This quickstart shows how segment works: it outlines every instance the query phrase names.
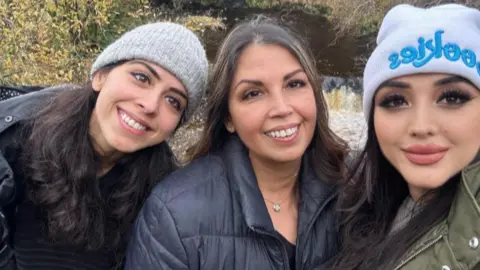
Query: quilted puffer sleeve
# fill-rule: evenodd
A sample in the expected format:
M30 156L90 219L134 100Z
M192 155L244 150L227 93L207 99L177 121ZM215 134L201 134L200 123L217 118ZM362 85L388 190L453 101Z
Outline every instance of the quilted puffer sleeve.
M160 198L153 192L146 201L135 223L126 256L126 270L144 270L189 269L188 264L188 258L178 233L175 222L170 212Z

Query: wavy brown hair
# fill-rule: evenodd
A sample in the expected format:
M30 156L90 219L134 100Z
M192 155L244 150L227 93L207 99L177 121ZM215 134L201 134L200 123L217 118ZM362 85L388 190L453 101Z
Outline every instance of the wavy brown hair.
M341 251L329 262L329 268L334 270L381 269L393 269L412 245L437 224L447 217L456 192L459 181L459 174L455 175L446 183L437 189L431 191L421 198L422 207L415 211L415 215L404 228L391 232L393 222L400 207L409 194L407 183L400 174L385 157L381 151L375 132L374 123L374 106L372 106L368 123L367 141L364 149L355 160L350 173L340 191L338 202L338 209L340 218L339 225L341 240Z
M144 201L155 184L176 168L175 157L166 142L125 155L116 164L114 168L120 168L121 173L111 192L105 197L100 194L100 182L96 173L100 171L100 156L95 152L89 132L89 123L98 96L90 83L83 87L58 91L52 101L47 104L31 122L27 123L28 136L24 148L29 150L23 154L27 183L27 197L46 214L48 234L55 242L84 246L88 250L108 249L116 252L118 265L123 257L127 234ZM103 69L111 69L121 63Z
M229 135L224 124L229 114L228 105L228 98L238 59L243 51L250 45L257 44L277 45L286 49L297 59L304 70L313 89L317 108L317 121L313 138L307 150L318 174L327 176L333 179L340 179L343 175L344 169L344 159L347 152L347 144L332 131L328 125L329 112L321 90L321 81L316 69L313 55L304 41L289 28L265 16L259 16L251 20L239 24L230 32L223 42L218 51L209 82L210 88L207 97L208 102L206 110L207 116L204 126L204 131L198 143L190 149L191 158L194 159L222 148Z

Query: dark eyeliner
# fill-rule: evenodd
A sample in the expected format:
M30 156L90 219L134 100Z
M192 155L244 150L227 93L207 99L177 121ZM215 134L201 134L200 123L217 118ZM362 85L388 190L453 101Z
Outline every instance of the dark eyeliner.
M379 106L386 108L391 108L396 107L394 104L392 107L392 103L393 103L396 101L405 101L405 99L402 95L398 94L390 94L385 97L380 101Z
M441 100L449 98L455 98L461 100L461 103L455 103L458 104L462 104L472 99L472 96L467 92L455 89L448 89L444 91L443 91L441 95L438 100L440 101Z

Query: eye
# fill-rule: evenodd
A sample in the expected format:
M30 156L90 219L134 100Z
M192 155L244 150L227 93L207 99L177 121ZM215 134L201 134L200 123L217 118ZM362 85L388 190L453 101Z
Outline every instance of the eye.
M380 106L388 109L389 108L398 108L406 106L408 106L408 104L406 100L403 95L397 94L392 94L387 96L380 102Z
M131 73L132 75L136 80L141 82L142 83L148 83L148 84L150 83L150 79L146 74L138 72L133 72Z
M182 105L180 101L176 98L171 96L167 96L166 98L170 105L176 109L177 111L181 111L182 109Z
M304 81L300 80L293 80L289 82L288 82L287 86L289 87L287 88L298 88L305 87L306 85L306 83Z
M259 90L253 89L255 90L250 90L246 92L242 98L243 100L247 100L248 99L254 98L261 95L262 94L260 90Z
M440 104L451 105L451 106L460 105L465 103L471 100L471 95L467 93L463 92L459 90L447 90L442 93L442 94L437 102Z

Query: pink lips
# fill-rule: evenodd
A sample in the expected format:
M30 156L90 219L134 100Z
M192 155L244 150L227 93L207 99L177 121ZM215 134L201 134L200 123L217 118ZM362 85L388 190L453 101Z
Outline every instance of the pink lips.
M413 163L419 165L431 165L436 163L440 161L446 154L449 148L440 146L433 144L428 144L424 145L413 145L407 148L403 149L408 160Z

